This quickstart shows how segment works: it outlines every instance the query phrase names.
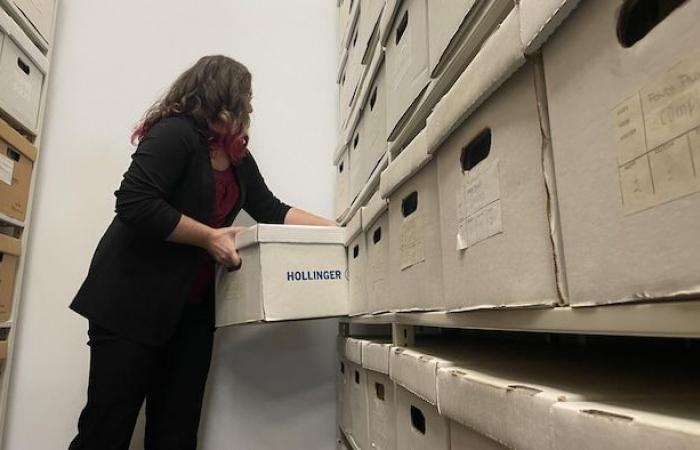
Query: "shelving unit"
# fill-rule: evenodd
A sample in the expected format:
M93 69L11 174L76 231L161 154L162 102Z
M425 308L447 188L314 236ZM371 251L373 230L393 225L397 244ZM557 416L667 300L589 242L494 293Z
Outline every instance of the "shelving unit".
M28 242L33 212L33 201L37 175L41 160L42 146L42 130L44 125L47 95L50 78L50 69L53 47L44 40L17 8L14 4L7 0L0 0L0 24L14 40L18 41L21 47L45 75L41 94L37 128L32 130L19 125L13 117L2 114L0 117L12 125L39 149L38 158L34 161L25 220L21 221L0 213L0 226L15 227L14 234L20 236L22 252L19 260L15 282L11 316L9 321L0 323L0 335L7 341L7 355L0 376L0 448L4 448L4 431L10 384L12 379L12 372L15 349L16 330L20 320L23 281L27 255ZM50 41L54 42L57 12L60 5L60 0L54 0L52 35Z
M377 325L395 324L444 328L483 330L518 331L597 335L637 336L679 338L700 338L700 300L679 302L667 302L586 307L560 307L544 309L508 309L484 310L452 313L440 312L420 312L367 315L341 319L341 323L350 324Z

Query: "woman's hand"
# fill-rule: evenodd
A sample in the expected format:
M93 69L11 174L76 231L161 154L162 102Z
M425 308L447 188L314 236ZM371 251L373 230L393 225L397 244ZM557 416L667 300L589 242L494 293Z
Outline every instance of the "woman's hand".
M211 229L206 242L205 248L218 264L231 269L235 269L241 266L242 261L236 249L235 242L235 238L236 234L244 229L243 227L224 227L226 228Z
M291 208L287 213L284 223L287 225L300 225L323 226L337 226L337 224L333 221L313 214L298 208Z

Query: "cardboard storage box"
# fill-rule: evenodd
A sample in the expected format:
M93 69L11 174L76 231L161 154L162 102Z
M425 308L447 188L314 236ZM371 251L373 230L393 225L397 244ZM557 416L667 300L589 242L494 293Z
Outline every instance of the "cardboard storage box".
M340 131L341 140L344 145L346 142L342 137L344 128L345 128L350 115L350 99L348 95L347 83L348 79L347 74L347 61L348 57L347 50L344 50L341 56L339 71L337 80L338 88L338 128Z
M386 37L386 84L392 88L388 91L387 102L387 138L391 137L400 126L404 117L415 105L416 100L422 95L430 80L429 73L427 20L427 0L403 0L399 5L388 28L390 30Z
M377 450L396 450L396 421L395 398L395 385L389 377L389 357L392 346L386 342L369 340L363 348L363 366L367 371L369 438L369 448Z
M621 0L592 0L581 3L543 48L549 110L570 302L574 306L683 298L700 293L700 145L700 53L698 49L700 0L688 0L673 10L676 2L659 2L658 21L638 9L647 3L625 2Z
M367 256L365 240L365 236L362 227L362 209L360 209L348 223L346 227L347 233L347 247L349 290L349 304L348 306L350 315L359 315L367 313L367 305L366 274Z
M362 61L363 52L360 48L359 41L359 29L356 25L351 35L348 48L348 59L346 65L346 88L347 92L345 97L352 109L355 104L357 90L361 80L364 68Z
M367 291L368 312L372 314L389 311L388 299L389 291L389 227L388 204L377 191L370 199L363 209L362 218L362 224L365 237L367 253L366 287Z
M363 163L365 158L364 151L364 135L359 126L355 126L354 130L350 136L350 139L347 145L350 161L350 193L349 198L351 202L354 201L362 190L367 180L364 176L363 171Z
M421 399L402 387L396 386L397 449L428 450L450 450L450 425L449 420L439 415L437 408Z
M51 43L51 39L53 27L53 19L56 0L3 0L3 2L13 4L20 12L23 17L27 19L29 23L41 36L47 43Z
M697 397L697 386L690 369L673 371L655 365L653 372L649 370L649 360L645 364L625 365L622 361L612 362L592 358L582 359L569 353L549 353L534 351L530 348L499 348L494 358L494 349L471 349L471 353L460 357L461 361L437 369L438 408L441 414L511 448L530 450L572 448L576 447L553 445L551 410L560 403L597 399L633 399L660 396Z
M390 250L389 267L390 293L386 300L392 311L424 310L443 309L445 305L443 297L442 261L440 243L440 214L438 204L438 188L437 165L427 152L425 132L421 132L411 143L389 166L381 175L380 190L382 197L389 199Z
M359 18L360 6L360 0L342 0L338 5L339 23L338 21L339 26L338 30L339 34L339 43L340 51L348 47L351 33L355 27Z
M535 62L530 62L523 67L458 127L436 151L439 191L445 305L450 311L481 308L556 305L562 301L556 272L559 259L553 242L560 241L556 213L554 175L552 167L542 163L552 158L546 126L540 119L542 110L546 110L546 105L540 103L535 84L542 86Z
M499 443L457 422L450 421L450 434L451 450L507 450L507 447L505 447Z
M4 235L0 235L0 322L5 322L10 321L14 296L14 290L18 264L21 251L21 244L20 240Z
M350 161L346 145L339 148L336 154L335 161L336 174L335 197L335 217L339 222L347 213L350 206Z
M345 229L338 227L324 227L258 224L241 232L236 236L236 244L243 262L241 270L230 272L224 268L219 269L216 286L216 326L261 321L278 321L339 316L348 314L347 257L345 247Z
M0 29L0 108L24 127L33 132L37 129L41 95L44 82L44 74L27 53L4 30Z
M37 157L37 149L21 135L0 118L0 212L23 222L27 211L34 162Z
M364 140L363 145L363 158L361 172L361 178L366 182L369 178L387 151L386 130L386 102L387 92L385 80L385 65L381 63L375 75L370 82L368 94L360 121L359 128Z
M350 371L347 360L340 353L338 360L338 371L336 379L336 391L337 395L336 410L336 415L339 427L346 433L350 433L352 420L352 416L350 411L349 392L349 387Z
M598 450L603 449L644 449L653 450L660 449L691 450L700 448L700 402L696 399L658 398L634 402L571 402L555 404L552 410L553 422L552 426L553 448L560 449Z
M349 397L351 412L351 429L349 432L355 444L360 448L369 448L368 396L367 387L367 372L362 366L363 350L368 341L363 339L349 338L345 338L345 355L348 359L350 372L349 377Z

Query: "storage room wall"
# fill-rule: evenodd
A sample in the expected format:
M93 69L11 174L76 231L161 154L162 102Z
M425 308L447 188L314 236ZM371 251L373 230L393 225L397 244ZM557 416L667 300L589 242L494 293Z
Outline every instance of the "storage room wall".
M248 0L177 0L98 2L87 0L61 1L35 204L11 392L5 443L7 449L64 449L76 431L76 420L84 403L88 371L87 322L67 308L83 278L96 243L113 216L114 194L133 150L128 141L130 130L147 106L189 65L204 54L223 53L245 62L254 74L254 114L251 145L270 187L285 201L330 217L332 210L332 155L336 132L336 2L325 0L270 1ZM233 328L218 331L200 438L203 449L334 449L334 320Z

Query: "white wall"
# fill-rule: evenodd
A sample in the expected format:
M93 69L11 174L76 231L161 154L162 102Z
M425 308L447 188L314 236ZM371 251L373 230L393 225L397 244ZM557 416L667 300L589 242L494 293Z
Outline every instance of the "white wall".
M88 360L86 321L67 308L85 274L94 247L113 215L113 195L132 151L127 139L131 128L144 110L171 81L201 55L216 53L231 55L249 66L254 75L254 121L251 146L272 190L290 203L330 216L332 209L332 152L335 142L336 107L334 77L336 62L335 1L325 0L267 1L255 0L124 0L117 2L66 0L61 2L44 140L42 149L12 384L5 443L9 450L66 448L76 429L76 420L85 400ZM227 329L218 333L201 432L202 449L329 449L334 447L334 320Z

